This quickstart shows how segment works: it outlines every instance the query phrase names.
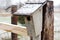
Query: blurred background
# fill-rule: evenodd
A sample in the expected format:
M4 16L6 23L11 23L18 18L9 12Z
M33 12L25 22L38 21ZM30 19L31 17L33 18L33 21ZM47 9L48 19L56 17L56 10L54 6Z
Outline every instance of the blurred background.
M24 5L26 2L40 2L44 0L0 0L0 13L1 15L0 15L0 22L7 23L11 24L11 16L8 16L11 15L11 10L10 9L6 10L6 8L10 7L11 5L15 5L18 4L17 6L18 6L18 8ZM54 40L60 40L59 36L60 37L60 1L59 0L53 0L54 1ZM10 32L7 32L3 30L0 30L0 34L1 36L0 36L0 40L4 40L4 37L6 40L9 40L7 39L9 37L10 40L11 40L11 33ZM29 40L29 37L23 37L23 36L20 36L18 35L18 38L20 38L20 40ZM18 25L22 25L19 20L21 19L19 18L19 20L18 20ZM5 15L5 14L8 14L8 15ZM24 25L24 22L23 22ZM4 14L4 15L3 14ZM7 16L7 17L6 17ZM5 35L5 36L4 35ZM27 39L28 38L28 39Z

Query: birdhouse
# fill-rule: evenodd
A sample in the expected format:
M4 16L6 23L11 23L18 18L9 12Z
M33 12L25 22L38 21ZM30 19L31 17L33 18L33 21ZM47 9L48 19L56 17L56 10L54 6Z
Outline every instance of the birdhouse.
M42 16L43 18L42 13L43 10L42 9L43 7L41 6L45 5L40 3L41 4L35 4L37 3L33 4L35 3L30 4L32 3L28 3L26 4L18 10L16 10L18 11L14 13L14 15L19 16L24 16L25 22L26 28L27 26L27 31L29 36L34 36L32 37L40 36L41 38L42 25Z

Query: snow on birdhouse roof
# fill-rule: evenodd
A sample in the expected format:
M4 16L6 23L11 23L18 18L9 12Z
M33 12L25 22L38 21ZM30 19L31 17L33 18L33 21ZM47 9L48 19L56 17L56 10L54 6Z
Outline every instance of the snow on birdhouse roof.
M25 5L18 10L16 10L18 11L13 14L17 15L29 15L36 11L38 8L42 6L42 4L27 4Z
M42 3L46 1L47 0L40 0Z
M29 0L28 3L43 3L48 0Z

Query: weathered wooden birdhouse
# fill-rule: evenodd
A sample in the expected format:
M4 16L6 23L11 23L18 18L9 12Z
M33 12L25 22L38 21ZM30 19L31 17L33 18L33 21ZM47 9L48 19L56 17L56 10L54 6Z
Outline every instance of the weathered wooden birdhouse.
M28 35L33 37L33 40L35 40L36 37L37 39L36 40L40 39L38 38L39 36L41 40L41 36L42 26L42 16L43 18L42 14L42 10L43 12L42 7L45 3L41 4L43 3L28 3L26 4L18 10L16 10L18 11L14 13L14 15L19 16L24 16L25 22L26 28L27 26Z

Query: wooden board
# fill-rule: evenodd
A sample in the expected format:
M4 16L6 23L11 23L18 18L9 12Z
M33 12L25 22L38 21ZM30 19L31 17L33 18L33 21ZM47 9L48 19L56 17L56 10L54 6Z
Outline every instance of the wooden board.
M33 14L33 21L35 30L36 36L41 34L42 28L42 17L43 19L42 12L42 7L34 13Z
M42 40L54 40L54 10L53 1L49 1L43 8L45 12L45 10L46 10L46 14L44 11L43 13L43 28L44 26L43 31L43 33L42 31L43 35L42 34L43 38ZM46 9L45 8L46 6Z
M8 24L4 23L0 23L0 29L10 32L12 32L18 34L25 36L29 36L27 34L27 29L25 27L16 25Z

